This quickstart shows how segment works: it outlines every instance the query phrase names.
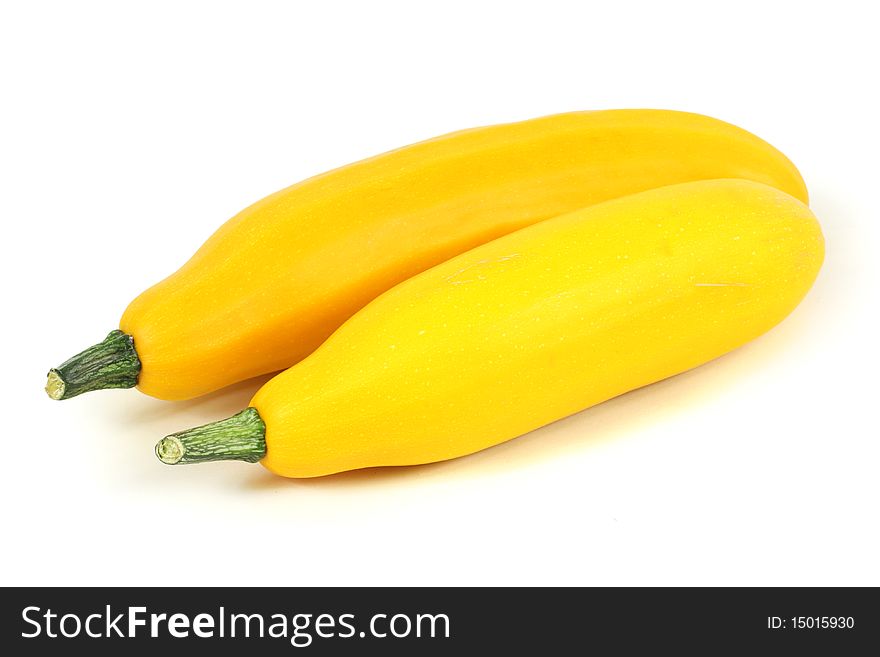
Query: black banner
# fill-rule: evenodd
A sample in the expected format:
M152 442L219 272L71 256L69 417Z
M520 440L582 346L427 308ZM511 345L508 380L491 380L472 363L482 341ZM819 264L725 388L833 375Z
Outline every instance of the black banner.
M122 655L127 648L143 646L162 650L162 656L192 654L193 649L208 649L213 654L339 654L439 655L474 649L511 650L518 654L556 654L595 650L627 654L650 649L677 654L714 654L719 650L797 651L801 654L855 654L879 643L880 607L876 588L723 589L701 588L552 589L542 588L478 589L442 588L239 589L89 588L2 590L2 647L5 654L60 654L69 649L82 649L93 655Z

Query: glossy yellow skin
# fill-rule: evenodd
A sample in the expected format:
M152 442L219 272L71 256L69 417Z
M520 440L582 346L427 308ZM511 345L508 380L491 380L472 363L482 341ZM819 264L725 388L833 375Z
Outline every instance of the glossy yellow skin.
M350 319L308 358L268 382L251 401L266 424L267 453L262 463L273 472L290 477L309 477L369 466L419 464L458 457L503 442L615 396L698 366L764 333L788 315L810 288L823 261L823 238L818 223L805 204L773 188L739 179L680 184L615 200L543 222L485 244L410 279L383 294Z
M215 233L179 271L137 297L123 314L120 328L132 336L143 367L137 384L143 392L164 399L190 398L259 374L280 370L302 359L324 341L339 325L376 296L409 277L477 245L548 218L609 199L660 186L699 179L730 177L749 179L773 185L806 201L806 189L796 169L780 152L746 131L705 116L658 110L622 110L572 113L461 132L417 144L324 174L274 194L240 213Z

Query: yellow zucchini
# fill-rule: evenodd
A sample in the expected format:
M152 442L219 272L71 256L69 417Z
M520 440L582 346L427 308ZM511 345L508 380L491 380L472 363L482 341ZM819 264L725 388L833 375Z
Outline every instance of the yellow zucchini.
M495 445L613 397L705 363L764 333L788 315L810 288L821 266L824 250L821 229L808 207L788 194L762 184L740 180L714 180L675 185L609 201L528 227L476 248L399 284L359 311L308 358L272 379L255 395L249 408L233 418L168 436L157 445L157 455L168 464L222 459L259 460L274 473L290 477L309 477L371 466L419 464L453 458Z
M240 213L216 232L180 270L137 297L124 312L119 327L106 340L51 371L46 391L58 400L99 388L136 386L145 393L163 399L188 399L253 376L286 368L309 354L351 315L382 292L413 275L480 244L551 217L606 200L665 185L710 178L741 178L769 184L807 201L806 189L796 169L778 150L748 132L709 117L673 111L623 110L571 113L455 133L384 154L305 181L270 196Z

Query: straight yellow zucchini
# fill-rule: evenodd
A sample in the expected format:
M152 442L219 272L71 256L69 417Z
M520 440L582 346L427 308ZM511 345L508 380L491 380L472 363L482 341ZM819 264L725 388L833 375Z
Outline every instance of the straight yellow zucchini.
M310 477L370 466L418 464L459 457L515 437L613 397L705 363L764 333L788 315L811 287L823 260L823 236L808 206L784 192L762 184L740 180L714 180L675 185L606 202L534 225L476 248L397 285L358 312L309 357L268 382L253 399L250 407L233 418L166 437L157 446L157 455L168 464L222 459L259 460L274 473L290 477Z

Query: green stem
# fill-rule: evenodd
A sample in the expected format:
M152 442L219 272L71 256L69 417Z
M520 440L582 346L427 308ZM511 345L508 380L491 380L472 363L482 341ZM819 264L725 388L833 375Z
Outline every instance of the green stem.
M158 442L155 449L157 457L164 463L171 465L223 460L239 460L253 463L263 458L266 454L265 425L256 409L250 407L229 418L169 435Z
M89 391L114 388L130 388L135 386L141 369L141 364L134 347L133 338L119 330L114 330L100 343L90 347L49 371L45 389L50 398L57 400L67 399Z

